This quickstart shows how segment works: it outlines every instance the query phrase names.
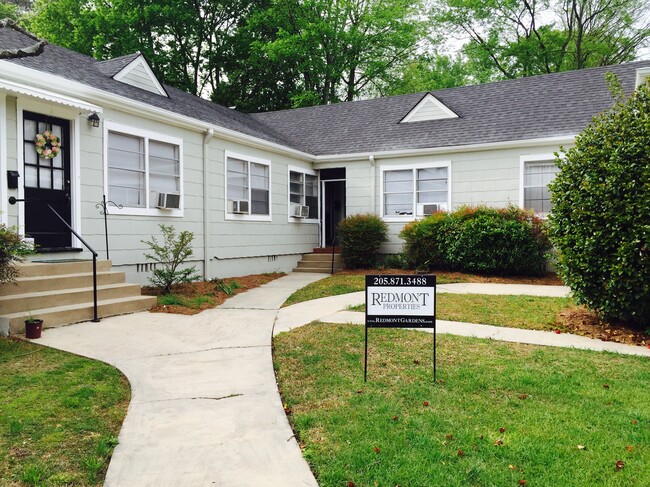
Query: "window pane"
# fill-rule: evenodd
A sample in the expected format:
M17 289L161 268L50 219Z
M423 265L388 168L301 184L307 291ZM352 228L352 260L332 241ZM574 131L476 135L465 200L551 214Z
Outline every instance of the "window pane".
M108 151L108 166L110 167L144 171L145 167L144 154L144 140L141 138L117 133L109 132Z
M51 189L52 187L52 183L51 170L48 168L40 168L39 171L40 179L39 184L39 188L44 188Z
M25 187L34 188L38 186L37 173L37 168L33 166L25 166Z
M258 189L269 189L269 166L255 163L251 163L251 188Z
M394 171L384 171L384 212L385 216L413 215L413 170L396 170Z
M24 161L26 164L30 164L37 165L38 163L38 157L34 146L30 144L25 144L24 151Z
M178 146L157 141L149 141L149 168L152 173L159 173L179 176L180 172L179 153Z
M36 128L37 130L37 125L35 121L25 119L24 122L24 139L27 140L34 140L36 136L37 133Z
M447 179L447 167L441 167L439 168L428 168L418 169L418 180L441 179Z
M305 175L305 194L308 196L313 196L318 197L318 180L317 176L309 175Z
M64 188L64 181L63 174L64 174L63 170L58 169L54 169L53 172L54 180L53 185L53 189L58 190L63 190Z
M130 171L119 169L109 169L108 173L109 183L109 199L118 204L131 207L145 207L145 176L143 172Z
M552 207L550 200L550 193L548 189L548 185L555 177L559 170L553 162L545 161L536 161L532 162L526 162L524 168L524 208L531 209L537 213L548 213Z
M446 190L444 191L434 191L418 192L418 203L447 203L448 194Z
M265 215L269 215L269 191L260 189L252 189L251 192L251 213L254 214Z
M244 200L248 201L249 197L248 190L248 162L241 160L232 158L228 158L227 165L228 169L227 176L228 184L227 188L229 200Z

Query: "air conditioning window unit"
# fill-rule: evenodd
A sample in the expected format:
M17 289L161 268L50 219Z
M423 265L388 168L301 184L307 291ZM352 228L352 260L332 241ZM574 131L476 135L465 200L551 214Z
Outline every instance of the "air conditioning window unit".
M162 209L180 209L180 195L171 193L158 193L158 199L156 207Z
M309 216L309 206L298 205L293 207L293 212L292 216L296 218L308 218Z
M429 203L425 204L418 204L418 215L427 216L431 215L437 212L444 211L446 210L446 204L442 203Z
M249 202L246 200L232 200L231 203L231 213L240 214L248 214L249 212Z

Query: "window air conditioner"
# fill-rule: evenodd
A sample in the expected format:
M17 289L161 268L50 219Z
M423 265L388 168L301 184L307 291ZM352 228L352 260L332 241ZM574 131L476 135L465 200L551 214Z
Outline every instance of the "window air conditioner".
M446 205L438 203L439 204L418 204L418 215L428 216L440 211L445 211L445 207Z
M249 212L249 202L246 200L235 200L231 201L232 206L231 207L231 212L237 214L248 214Z
M158 199L156 207L162 209L180 209L180 195L171 193L158 193Z
M309 216L309 207L307 206L298 205L293 207L293 212L292 216L296 218L308 218Z

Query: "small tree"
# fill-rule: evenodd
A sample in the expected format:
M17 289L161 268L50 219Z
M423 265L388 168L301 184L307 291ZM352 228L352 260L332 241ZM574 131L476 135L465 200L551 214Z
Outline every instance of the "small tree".
M386 223L376 215L368 214L364 215L356 215L350 216L341 221L338 226L341 250L341 256L347 268L372 268L378 263L379 251L381 244L387 240L387 233L388 229Z
M23 256L34 253L33 245L24 241L18 233L12 228L8 227L4 224L0 224L0 284L11 283L15 283L19 273L16 264L21 261Z
M650 89L646 86L641 87L626 100L622 99L620 87L614 84L613 93L618 96L618 102L613 108L597 117L576 139L576 147L562 151L564 157L557 157L556 162L561 170L550 187L553 207L550 217L552 242L558 251L557 269L579 303L586 305L604 317L636 322L647 326L650 321Z
M193 255L193 251L191 246L194 236L193 232L183 231L177 235L173 225L158 225L161 229L163 241L159 243L156 237L152 236L150 241L141 241L150 247L150 253L145 253L145 257L150 260L161 266L153 271L153 276L149 278L150 282L155 286L161 287L165 293L170 293L173 285L180 283L188 283L200 278L194 265L188 268L178 269L187 259Z

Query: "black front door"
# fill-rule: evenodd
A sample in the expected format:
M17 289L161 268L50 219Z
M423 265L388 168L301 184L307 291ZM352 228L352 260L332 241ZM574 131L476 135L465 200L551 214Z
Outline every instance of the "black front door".
M70 126L69 121L29 112L24 112L23 123L24 178L25 216L25 234L35 239L39 251L67 248L71 247L71 233L43 202L48 203L71 225L70 170ZM55 157L48 157L48 150L52 151L53 145L50 140L43 146L40 138L42 155L37 154L37 135L49 132L58 138L58 143L54 144Z

